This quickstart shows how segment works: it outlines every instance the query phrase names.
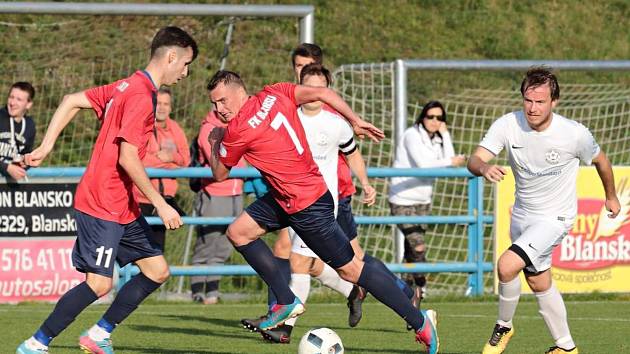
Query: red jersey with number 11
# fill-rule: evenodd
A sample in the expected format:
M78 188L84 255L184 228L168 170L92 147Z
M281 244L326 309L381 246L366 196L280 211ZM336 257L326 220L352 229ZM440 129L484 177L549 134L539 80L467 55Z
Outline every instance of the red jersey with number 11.
M264 87L262 91L248 99L239 112L229 123L221 145L220 162L229 167L235 166L243 155L252 166L258 169L272 187L271 193L282 208L290 215L309 207L327 191L327 187L317 165L313 160L303 128L297 114L297 105L294 94L296 85L289 83L280 83Z

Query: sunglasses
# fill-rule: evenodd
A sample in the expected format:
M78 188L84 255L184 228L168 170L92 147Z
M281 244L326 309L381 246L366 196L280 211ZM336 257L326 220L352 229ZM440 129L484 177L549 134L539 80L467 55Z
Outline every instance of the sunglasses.
M423 118L430 120L436 119L443 122L445 121L445 117L442 115L427 115Z

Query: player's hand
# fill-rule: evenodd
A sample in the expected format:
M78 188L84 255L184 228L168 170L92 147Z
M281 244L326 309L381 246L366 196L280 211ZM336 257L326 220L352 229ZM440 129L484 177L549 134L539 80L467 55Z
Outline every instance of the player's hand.
M362 184L363 194L363 198L362 202L368 206L371 206L375 204L376 198L376 190L369 184L364 184L363 186Z
M165 163L172 162L174 159L173 155L171 152L164 150L159 150L156 155L159 160Z
M606 209L610 212L608 215L609 218L615 218L619 213L621 209L621 206L617 196L613 196L615 197L611 199L606 199L605 204Z
M7 172L12 178L16 180L20 180L24 178L26 175L26 170L20 166L16 164L10 163L7 167Z
M503 167L496 165L489 165L489 164L480 170L482 171L480 171L483 177L487 180L494 183L499 182L503 179L507 172Z
M164 226L168 229L176 229L183 225L183 220L182 222L181 217L177 211L172 207L165 202L163 203L165 204L159 207L157 206L155 207L159 217L163 220Z
M456 155L451 158L451 162L452 166L456 167L463 166L465 163L466 165L466 156L464 155Z
M24 157L25 164L29 166L36 167L40 165L46 157L50 151L50 150L42 146L40 146L34 150L30 153L26 154Z
M378 142L384 139L385 135L383 131L377 128L372 124L361 119L360 119L352 123L352 125L354 132L360 139L364 139L367 135L373 142Z

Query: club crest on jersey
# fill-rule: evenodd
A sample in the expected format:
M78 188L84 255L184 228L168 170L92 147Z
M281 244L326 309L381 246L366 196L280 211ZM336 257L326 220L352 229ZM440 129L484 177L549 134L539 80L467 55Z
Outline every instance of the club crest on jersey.
M545 154L545 158L548 163L554 165L558 163L560 159L560 154L556 151L553 149L552 149Z
M125 92L124 91L128 86L129 88L129 83L125 81L122 82L115 88L121 92Z
M221 142L219 152L220 156L224 158L227 157L227 151L224 145L223 146L223 142L222 144Z
M317 137L316 139L316 143L321 146L327 146L328 144L328 136L324 133L320 132Z
M266 96L261 105L261 109L253 116L248 120L248 124L253 128L255 128L261 124L267 117L270 111L277 99L274 95L271 95Z

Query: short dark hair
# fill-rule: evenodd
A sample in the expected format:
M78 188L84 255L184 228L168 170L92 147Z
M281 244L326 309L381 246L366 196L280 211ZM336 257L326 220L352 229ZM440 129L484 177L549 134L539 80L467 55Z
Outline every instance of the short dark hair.
M560 88L556 77L553 73L551 68L544 66L540 66L536 67L533 67L528 70L525 77L522 82L521 87L521 93L523 97L526 91L530 88L535 88L543 85L548 84L550 88L552 101L559 99L560 95Z
M15 88L19 89L28 93L29 97L28 100L32 102L35 96L35 90L33 86L28 82L19 81L12 84L10 88L9 93Z
M323 56L322 49L317 45L309 43L302 43L292 51L292 63L295 67L295 58L298 56L305 57L313 59L315 63L320 64L323 62Z
M330 85L332 81L331 75L329 70L322 65L316 63L312 63L303 67L300 74L300 84L302 84L306 76L323 76L326 80L326 88Z
M153 58L158 50L163 47L177 46L183 48L192 48L193 54L192 60L196 59L198 52L197 42L185 31L178 27L172 26L161 28L158 32L157 32L152 41L151 48L151 58Z
M158 90L158 94L169 94L167 95L172 96L172 92L171 92L170 88L166 87L162 87Z
M429 102L425 104L421 112L417 118L415 122L416 125L421 124L422 124L422 120L427 116L429 110L433 108L439 108L442 110L443 114L443 121L446 122L447 116L446 110L444 108L442 104L438 101L429 101Z
M218 70L213 76L210 80L207 86L207 90L210 91L214 90L221 82L225 85L231 84L235 84L242 87L246 90L245 83L237 73L231 71L225 70Z

